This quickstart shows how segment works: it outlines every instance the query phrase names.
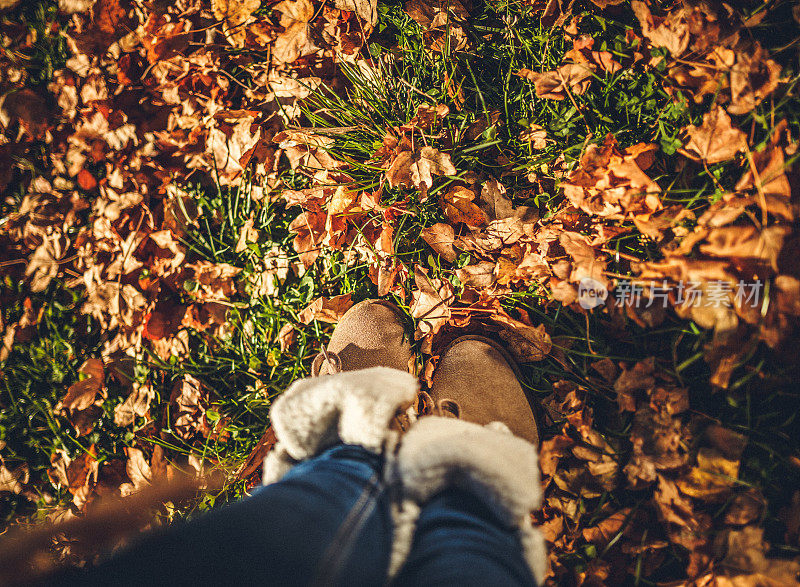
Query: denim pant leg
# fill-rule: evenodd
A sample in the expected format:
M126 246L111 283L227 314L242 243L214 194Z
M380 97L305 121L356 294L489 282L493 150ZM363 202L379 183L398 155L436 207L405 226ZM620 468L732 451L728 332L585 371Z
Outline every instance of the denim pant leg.
M382 458L356 446L338 445L315 458L298 464L280 482L258 489L251 497L213 511L190 522L149 537L88 573L63 579L62 583L81 585L189 585L196 587L203 585L381 585L385 583L391 547L392 525L388 498L382 483Z
M435 496L422 508L408 559L393 583L400 587L429 585L467 587L504 586L534 586L536 583L526 562L515 529L504 527L486 507L472 493L456 488L450 488Z

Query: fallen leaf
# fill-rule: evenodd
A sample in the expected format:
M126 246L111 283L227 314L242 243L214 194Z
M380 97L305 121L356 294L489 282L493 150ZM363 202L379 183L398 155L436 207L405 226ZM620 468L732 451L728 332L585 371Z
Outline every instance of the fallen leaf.
M148 384L142 384L135 382L132 390L124 402L117 405L114 410L114 421L115 425L123 427L128 426L134 423L136 417L144 417L147 413L149 409L151 401L155 398L156 394L155 390Z
M434 251L447 261L452 263L456 261L458 254L454 247L455 239L453 227L449 224L441 223L437 223L421 231L420 236Z
M172 407L171 414L175 433L184 440L188 440L197 433L208 436L210 429L205 418L208 397L208 393L200 381L194 377L188 374L174 384L170 399Z
M742 131L732 126L730 117L721 106L715 106L713 110L704 114L701 126L690 125L685 130L688 139L683 148L679 151L689 158L711 164L733 159L737 153L746 150L746 137Z
M96 397L104 387L104 368L102 359L93 358L85 361L79 369L79 374L86 376L72 384L68 389L67 393L60 403L62 407L72 412L85 410L95 402Z
M586 92L591 83L596 66L586 63L578 64L568 63L552 71L537 73L527 69L520 70L515 74L534 82L536 97L561 101L567 98L568 94L580 95Z
M10 471L0 459L0 493L7 492L18 494L22 492L24 487L29 481L29 469L26 463L21 465Z
M430 277L427 270L415 264L414 269L414 280L415 288L412 292L411 316L418 321L415 335L417 339L429 334L435 334L448 320L451 314L449 304L455 299L452 288L448 281Z
M311 321L316 320L323 322L334 323L338 322L344 314L354 303L351 298L351 294L345 294L329 298L321 297L314 300L298 314L298 321L308 325Z
M243 47L246 36L246 30L245 26L248 22L253 12L259 8L260 4L260 0L211 0L212 11L215 17L223 22L223 32L231 44L237 47Z
M491 287L495 282L495 263L491 262L483 261L477 264L465 266L456 270L456 275L463 285L480 289Z
M462 223L472 227L484 226L487 222L486 214L474 203L475 193L463 186L453 186L444 194L440 198L440 204L449 221L453 224Z
M143 451L137 448L125 447L125 453L128 458L126 465L126 472L131 482L123 484L120 488L121 493L123 497L131 495L149 486L153 476L151 468L145 459Z
M282 326L278 334L278 340L280 347L282 353L286 352L294 343L296 338L296 332L294 326L288 323Z

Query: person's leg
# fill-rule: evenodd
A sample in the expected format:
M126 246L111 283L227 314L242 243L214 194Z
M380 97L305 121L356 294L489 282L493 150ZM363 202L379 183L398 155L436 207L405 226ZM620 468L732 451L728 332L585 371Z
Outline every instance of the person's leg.
M84 585L141 585L169 583L183 585L268 584L291 585L376 585L385 582L391 544L391 517L382 479L382 459L358 446L338 445L317 457L296 465L278 482L258 489L252 496L189 522L151 536L88 572L64 581Z
M453 487L433 497L421 510L411 551L404 566L394 581L395 585L410 586L433 585L441 586L456 585L460 587L493 585L514 586L530 586L536 584L529 567L523 556L517 529L503 524L477 497L465 490Z

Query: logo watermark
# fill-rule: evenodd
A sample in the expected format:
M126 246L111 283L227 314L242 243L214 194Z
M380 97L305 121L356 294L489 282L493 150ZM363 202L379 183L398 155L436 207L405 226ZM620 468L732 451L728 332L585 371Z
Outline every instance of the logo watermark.
M580 306L584 309L592 309L605 303L608 296L608 291L604 283L598 281L592 278L585 277L580 280L578 287L578 296L577 300Z

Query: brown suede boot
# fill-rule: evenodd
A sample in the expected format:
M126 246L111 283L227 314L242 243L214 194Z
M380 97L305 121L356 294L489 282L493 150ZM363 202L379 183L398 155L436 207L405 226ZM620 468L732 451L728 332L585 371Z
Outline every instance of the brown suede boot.
M503 422L514 434L538 446L539 434L535 412L530 401L519 382L517 365L504 349L490 339L479 336L465 336L454 341L443 353L434 376L430 394L432 402L431 411L437 415L453 417L483 425L493 422Z
M382 300L366 300L352 306L342 317L335 328L329 343L315 359L312 365L312 376L328 375L343 371L351 371L379 366L388 367L408 372L413 364L413 354L409 337L405 331L400 310L390 302Z

